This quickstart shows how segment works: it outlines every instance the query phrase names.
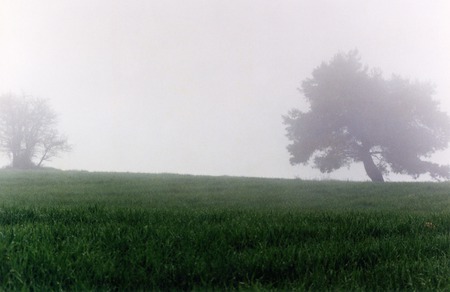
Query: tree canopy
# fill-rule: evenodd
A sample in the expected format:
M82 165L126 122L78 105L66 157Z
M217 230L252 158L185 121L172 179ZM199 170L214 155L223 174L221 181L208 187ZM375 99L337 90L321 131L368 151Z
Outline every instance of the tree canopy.
M44 161L48 161L59 154L60 152L69 151L70 147L65 136L59 134L57 128L57 117L54 111L50 107L46 99L20 97L13 95L5 95L0 98L0 150L7 154L12 160L11 165L14 168L19 168L24 169L42 166Z
M434 87L428 83L408 80L395 75L386 80L379 70L371 70L361 63L358 51L336 54L331 61L323 63L312 71L312 77L303 81L300 89L310 106L309 110L305 112L293 108L284 118L288 138L291 143L288 147L291 164L312 164L323 172L328 173L355 162L362 162L366 172L372 181L385 181L383 176L391 172L410 175L414 178L426 173L434 178L450 179L450 167L426 160L434 152L447 148L450 138L450 117L440 110L438 102L433 99Z

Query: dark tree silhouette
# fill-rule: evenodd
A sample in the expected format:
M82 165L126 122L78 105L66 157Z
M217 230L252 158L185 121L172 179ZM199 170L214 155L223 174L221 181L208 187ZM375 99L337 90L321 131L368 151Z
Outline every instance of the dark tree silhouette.
M312 77L302 82L301 91L310 105L309 111L303 112L294 108L283 120L287 128L287 136L291 142L288 148L291 164L306 164L311 163L322 172L330 172L355 162L362 162L366 172L372 181L380 182L384 181L383 175L391 172L410 175L415 178L422 174L428 173L435 179L441 178L448 179L450 175L450 168L426 160L433 152L447 148L450 137L450 120L447 114L439 110L439 104L431 98L435 91L429 83L414 82L394 76L390 79L384 79L379 70L370 70L361 64L359 56L355 50L346 54L337 54L329 63L323 63L313 71Z
M12 95L5 95L0 98L0 149L8 155L12 160L11 165L14 168L27 169L27 168L40 167L44 161L48 161L62 152L71 150L65 137L59 134L56 128L56 115L49 106L47 101L43 99L33 98L19 97Z

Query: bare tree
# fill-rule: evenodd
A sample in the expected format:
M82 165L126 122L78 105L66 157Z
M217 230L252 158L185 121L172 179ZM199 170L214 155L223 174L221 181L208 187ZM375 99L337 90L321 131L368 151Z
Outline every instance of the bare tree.
M10 94L0 97L0 150L7 154L11 160L11 167L24 169L42 166L43 162L50 160L61 152L70 151L71 148L65 136L59 134L56 128L57 124L57 117L54 111L50 107L47 100L37 98L21 97Z

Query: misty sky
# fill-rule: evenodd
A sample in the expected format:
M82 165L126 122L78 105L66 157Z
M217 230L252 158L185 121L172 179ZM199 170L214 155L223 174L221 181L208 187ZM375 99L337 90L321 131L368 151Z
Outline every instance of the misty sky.
M323 61L329 61L336 53L359 49L364 64L380 68L388 78L393 72L409 78L434 82L443 109L450 113L450 0L300 0L294 1L252 0L129 0L0 0L0 93L22 93L48 99L59 115L60 129L74 146L72 152L46 165L66 169L81 169L94 171L166 172L196 174L279 177L368 179L360 167L325 176L307 167L290 166L282 115L294 107L307 109L297 87ZM450 163L450 152L436 156L443 163ZM4 157L0 162L3 166L9 161Z

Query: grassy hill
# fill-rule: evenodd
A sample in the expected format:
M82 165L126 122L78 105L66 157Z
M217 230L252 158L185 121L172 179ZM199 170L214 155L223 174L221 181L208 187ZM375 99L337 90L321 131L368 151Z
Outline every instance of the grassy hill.
M321 182L294 180L153 174L101 173L49 171L0 171L0 289L77 290L121 290L222 289L360 290L450 290L450 183L389 183L381 184L331 181Z

